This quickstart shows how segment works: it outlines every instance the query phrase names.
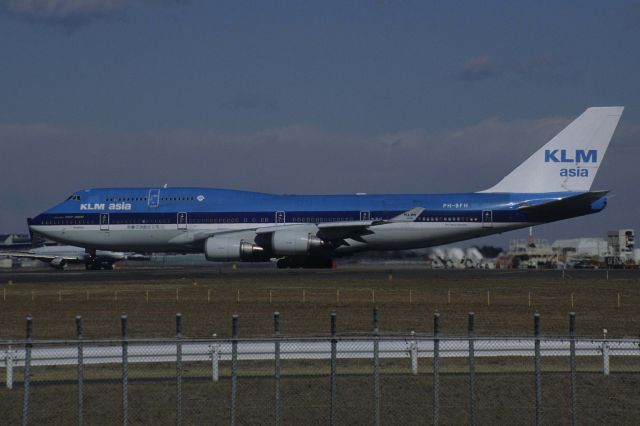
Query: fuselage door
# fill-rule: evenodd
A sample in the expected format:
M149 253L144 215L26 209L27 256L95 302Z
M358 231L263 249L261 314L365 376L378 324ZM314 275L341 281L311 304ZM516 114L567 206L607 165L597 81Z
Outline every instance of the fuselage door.
M483 210L482 213L482 224L483 228L488 228L493 227L493 219L492 210Z
M360 221L369 221L370 219L370 211L360 211Z
M275 223L278 224L284 224L285 222L285 217L286 219L285 212L283 211L277 211L275 214Z
M180 230L186 230L187 228L187 213L185 212L181 212L177 213L177 229Z
M148 206L154 208L158 207L159 203L159 198L160 189L150 189L149 191L148 202Z
M109 229L109 213L100 213L100 230L103 231L108 231Z

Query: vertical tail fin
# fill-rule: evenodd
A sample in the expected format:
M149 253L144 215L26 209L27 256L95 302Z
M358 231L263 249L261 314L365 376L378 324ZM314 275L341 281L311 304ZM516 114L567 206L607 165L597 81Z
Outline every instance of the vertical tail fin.
M529 193L562 192L566 191L573 192L589 191L623 111L624 107L593 107L588 109L524 162L493 187L479 192L510 192Z

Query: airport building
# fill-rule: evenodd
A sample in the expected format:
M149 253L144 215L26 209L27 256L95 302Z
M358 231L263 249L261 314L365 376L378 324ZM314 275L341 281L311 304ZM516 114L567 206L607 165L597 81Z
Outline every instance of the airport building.
M624 263L634 260L634 229L621 229L608 232L608 244L610 248L609 256L618 256Z
M572 268L635 268L640 262L640 252L634 249L634 229L621 229L607 231L607 238L580 238L556 240L551 246L545 240L535 239L530 235L529 240L512 240L509 251L498 259L498 266L503 267L530 268L549 267Z
M556 240L551 246L554 251L563 256L588 256L593 257L597 256L603 258L609 254L609 245L606 239L602 238L576 238L572 239L564 239Z

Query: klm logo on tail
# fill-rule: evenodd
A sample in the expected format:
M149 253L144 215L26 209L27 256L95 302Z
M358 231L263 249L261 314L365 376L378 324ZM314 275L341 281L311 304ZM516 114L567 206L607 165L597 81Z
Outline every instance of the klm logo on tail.
M572 163L576 164L585 163L597 163L598 154L597 150L586 150L576 149L572 157L571 154L567 149L555 149L551 150L547 149L545 152L545 163ZM589 177L589 170L576 165L576 168L562 168L559 173L561 177Z
M564 149L556 149L552 150L545 150L545 162L551 162L558 163L556 162L567 163L597 163L597 150L588 150L588 151L577 149L575 150L575 154L572 159L569 155L568 150Z

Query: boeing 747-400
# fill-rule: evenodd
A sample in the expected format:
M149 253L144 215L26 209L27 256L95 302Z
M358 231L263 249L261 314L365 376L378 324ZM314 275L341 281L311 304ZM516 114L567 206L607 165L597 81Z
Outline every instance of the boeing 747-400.
M470 193L425 195L421 194L397 195L283 195L208 188L109 188L80 190L64 201L29 221L30 229L53 240L86 248L95 255L97 250L149 252L201 252L211 261L235 260L248 261L266 261L277 257L279 267L329 267L333 258L360 251L409 249L435 246L599 212L607 205L606 191L592 191L591 186L622 113L623 107L596 107L588 109L491 189Z

